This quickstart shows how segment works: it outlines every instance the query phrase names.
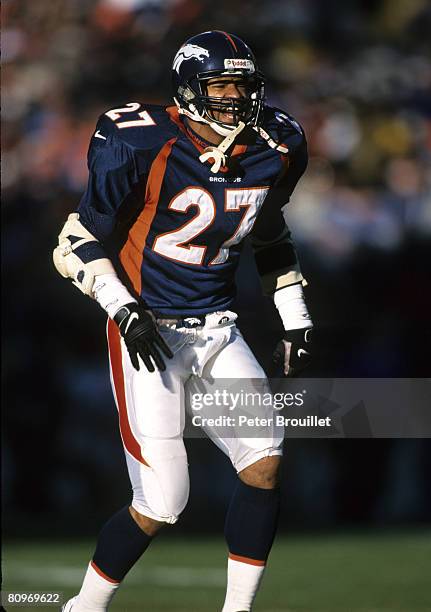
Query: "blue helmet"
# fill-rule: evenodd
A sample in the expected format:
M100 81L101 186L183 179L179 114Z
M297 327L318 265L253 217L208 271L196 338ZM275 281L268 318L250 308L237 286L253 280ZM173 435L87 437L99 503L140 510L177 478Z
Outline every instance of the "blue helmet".
M180 112L196 121L207 123L220 134L226 135L235 128L239 121L243 121L246 125L255 126L260 122L265 93L265 80L257 67L255 58L249 47L239 37L220 31L209 31L197 35L187 40L179 50L174 59L172 71L174 98ZM247 98L222 98L207 96L207 83L209 79L229 76L240 77L247 87ZM223 112L227 104L234 117L234 125L224 124L214 118L214 111Z

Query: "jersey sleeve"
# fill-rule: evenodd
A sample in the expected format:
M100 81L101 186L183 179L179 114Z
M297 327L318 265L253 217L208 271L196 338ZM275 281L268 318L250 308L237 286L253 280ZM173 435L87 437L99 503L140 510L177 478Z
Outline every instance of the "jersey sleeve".
M298 182L306 168L308 159L306 139L302 131L297 137L297 145L291 154L285 157L282 170L278 178L266 197L264 204L254 226L251 236L251 241L259 274L261 278L263 289L266 294L272 294L277 290L289 285L301 282L305 282L301 273L295 248L292 240L291 233L285 221L282 208L288 203Z
M87 261L107 256L102 244L109 239L115 230L123 208L127 206L139 205L139 199L143 202L143 190L145 185L148 168L148 153L138 150L116 134L117 126L107 117L103 115L98 122L89 146L88 157L89 178L87 187L78 207L79 219L86 229L96 238L95 242L87 245L85 253L76 253Z

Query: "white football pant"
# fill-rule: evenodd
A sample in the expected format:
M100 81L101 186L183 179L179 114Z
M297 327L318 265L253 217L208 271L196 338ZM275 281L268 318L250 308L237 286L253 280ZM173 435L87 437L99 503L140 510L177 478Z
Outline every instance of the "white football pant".
M230 459L237 473L264 457L282 454L283 428L275 425L271 417L274 413L272 406L254 406L249 413L269 420L269 425L245 433L243 429L208 424L206 419L222 414L236 416L240 409L231 405L217 406L204 406L201 401L197 409L195 399L214 392L220 381L224 389L230 383L237 393L239 389L253 392L270 393L266 376L235 324L236 315L229 311L207 315L204 326L195 328L178 327L159 320L159 331L175 355L172 359L165 359L166 371L149 373L141 360L139 372L132 366L127 349L116 325L112 320L108 321L108 339L112 385L118 410L120 429L133 491L132 506L141 514L158 521L175 523L186 505L189 493L189 482L187 458L183 437L186 410L191 416L201 416L202 428L208 436Z

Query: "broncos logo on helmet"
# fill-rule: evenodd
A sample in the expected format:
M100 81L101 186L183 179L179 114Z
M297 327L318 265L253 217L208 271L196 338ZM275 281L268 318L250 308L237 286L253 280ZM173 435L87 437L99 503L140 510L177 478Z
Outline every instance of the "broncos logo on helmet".
M201 62L203 62L205 57L209 57L209 51L206 49L197 45L191 44L186 44L180 48L176 55L174 59L173 65L173 69L179 74L179 69L183 61L188 60L192 58L196 59Z

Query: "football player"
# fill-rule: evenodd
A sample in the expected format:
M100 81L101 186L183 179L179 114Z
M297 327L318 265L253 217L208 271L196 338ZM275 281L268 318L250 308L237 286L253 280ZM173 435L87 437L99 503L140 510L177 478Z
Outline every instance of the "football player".
M183 439L185 398L197 381L220 379L265 380L265 374L235 324L237 315L229 309L235 293L234 276L244 238L250 235L264 292L273 297L286 331L276 354L288 376L303 367L309 359L312 323L302 294L303 279L282 210L307 165L306 141L302 129L288 113L265 105L265 80L249 47L239 37L220 31L208 31L188 39L176 54L172 70L175 105L166 107L131 102L101 115L91 140L88 157L89 184L76 212L69 215L53 255L56 268L85 294L96 300L109 316L107 329L112 386L119 414L119 422L133 493L132 503L115 514L102 529L79 594L64 604L65 612L96 612L106 610L123 578L142 555L162 526L175 523L186 505L189 491L187 460ZM282 453L283 429L269 425L259 438L232 436L223 438L216 429L209 426L204 431L230 458L239 478L227 513L225 532L228 550L227 588L223 612L250 611L262 577L275 534L279 509L278 470Z

